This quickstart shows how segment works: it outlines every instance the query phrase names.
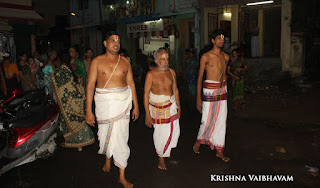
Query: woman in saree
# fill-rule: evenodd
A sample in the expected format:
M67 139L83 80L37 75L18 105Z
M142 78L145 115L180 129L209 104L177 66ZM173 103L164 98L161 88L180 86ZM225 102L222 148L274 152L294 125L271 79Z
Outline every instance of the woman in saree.
M80 152L84 146L90 145L94 143L95 139L93 133L91 129L87 124L85 120L85 109L86 99L85 90L83 86L80 82L80 80L76 73L74 72L70 62L68 62L55 69L52 75L52 86L55 97L56 96L60 109L60 114L59 118L60 124L65 141L61 146L68 148L77 148Z
M72 48L69 48L70 60L70 62L72 69L78 77L82 86L85 86L86 82L87 74L86 69L84 63L80 60L78 58L78 53L74 47L70 47Z
M233 104L234 108L240 108L244 109L246 101L245 100L245 77L247 70L247 66L242 57L239 57L237 50L233 49L235 50L232 50L232 55L228 64L227 71L228 73L231 77L232 83L232 87L233 99L234 103Z

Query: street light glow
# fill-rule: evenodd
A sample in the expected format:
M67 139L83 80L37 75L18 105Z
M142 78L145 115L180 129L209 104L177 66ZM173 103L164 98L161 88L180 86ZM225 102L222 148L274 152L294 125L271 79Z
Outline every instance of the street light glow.
M72 17L73 16L75 16L77 15L73 12L71 12Z
M248 3L245 5L251 6L252 5L256 5L267 4L275 2L273 0L271 1L264 1L252 3Z

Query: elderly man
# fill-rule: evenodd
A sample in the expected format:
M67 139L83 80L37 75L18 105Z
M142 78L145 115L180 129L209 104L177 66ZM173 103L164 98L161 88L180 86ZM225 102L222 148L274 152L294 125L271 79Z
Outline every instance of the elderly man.
M95 118L92 112L92 103L95 84L97 84L94 97L95 101L95 111L99 130L98 131L98 136L100 149L98 153L106 155L106 161L102 170L106 172L110 172L111 157L113 157L114 163L119 169L120 176L118 181L125 187L133 187L133 185L125 179L125 170L130 153L130 150L128 145L130 113L133 101L134 108L132 112L132 118L135 122L139 115L139 110L136 92L131 65L127 58L122 57L118 54L120 47L120 36L115 32L108 32L103 43L106 48L106 53L95 58L90 65L87 88L86 115L86 120L89 125L93 126L95 122Z
M168 64L169 64L168 52L164 49L160 49L154 53L154 56L157 67L147 73L145 84L144 95L144 104L146 115L145 123L147 127L151 127L152 123L154 127L154 132L153 139L157 154L159 158L158 168L163 170L167 169L165 162L165 157L170 157L171 149L176 147L180 133L179 123L180 113L180 105L179 94L176 81L176 75L173 69L170 69Z

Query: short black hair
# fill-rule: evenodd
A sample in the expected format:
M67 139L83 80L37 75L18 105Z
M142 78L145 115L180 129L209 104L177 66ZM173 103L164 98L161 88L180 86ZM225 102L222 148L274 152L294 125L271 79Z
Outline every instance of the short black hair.
M225 32L224 31L220 29L215 29L217 30L212 31L209 36L210 38L210 42L213 38L215 40L217 36L222 35L220 34L225 35Z
M23 51L19 53L19 57L23 56L24 54L27 55L27 53Z
M231 53L235 52L234 51L238 53L238 50L237 49L233 49Z
M93 50L90 48L86 48L85 51L86 54L90 49L93 53Z
M120 39L120 35L115 31L110 31L106 33L105 36L105 41L107 41L108 40L110 36L115 35L117 35Z

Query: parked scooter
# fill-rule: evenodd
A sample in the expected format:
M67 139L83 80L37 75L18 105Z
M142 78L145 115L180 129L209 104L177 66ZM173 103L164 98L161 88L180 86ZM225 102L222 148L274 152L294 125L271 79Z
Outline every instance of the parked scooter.
M8 134L5 148L0 153L0 176L13 168L33 161L39 158L46 158L52 155L56 148L55 139L57 135L59 108L56 102L47 97L44 92L38 91L32 91L21 97L16 98L3 106L6 106L1 113L1 117L4 129Z

